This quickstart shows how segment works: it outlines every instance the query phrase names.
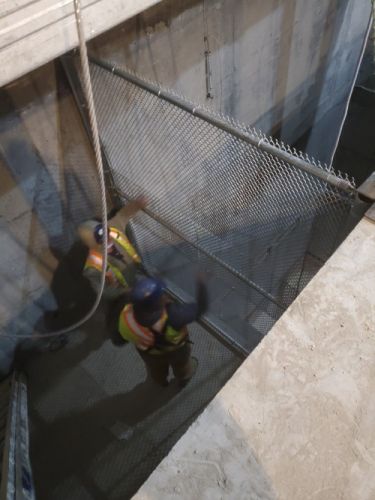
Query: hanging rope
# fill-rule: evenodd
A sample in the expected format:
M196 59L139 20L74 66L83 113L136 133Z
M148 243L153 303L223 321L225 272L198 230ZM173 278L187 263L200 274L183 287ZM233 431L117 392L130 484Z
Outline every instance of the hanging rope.
M96 161L97 171L99 180L102 210L103 238L103 264L102 268L100 289L95 302L92 308L88 313L79 323L80 325L90 318L97 308L100 302L104 290L105 282L105 273L107 266L108 231L107 218L107 212L106 189L100 142L91 81L85 36L81 13L81 5L80 0L74 0L74 5L78 36L82 71L83 87L88 108L91 129Z
M82 319L70 326L50 333L43 334L39 333L31 335L12 335L0 333L0 337L37 339L55 337L72 332L86 322L94 314L98 307L104 290L105 282L105 271L107 267L108 229L107 220L107 209L106 190L99 135L91 81L84 28L81 13L81 5L80 0L74 0L74 6L79 45L81 63L83 86L89 115L91 131L95 155L97 172L99 180L102 210L101 212L103 227L103 264L101 276L100 288L94 304L88 312Z

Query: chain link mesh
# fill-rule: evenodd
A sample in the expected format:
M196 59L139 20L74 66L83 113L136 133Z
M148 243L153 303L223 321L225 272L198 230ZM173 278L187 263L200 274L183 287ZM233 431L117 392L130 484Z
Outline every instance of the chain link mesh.
M127 199L144 193L150 201L148 214L139 215L133 225L136 241L147 265L156 270L171 284L188 297L193 296L194 275L199 271L206 271L211 295L210 319L219 325L249 351L257 343L333 252L350 228L349 217L353 203L352 196L241 139L128 81L123 77L92 62L91 67L101 137L118 192ZM278 143L251 129L252 134L322 169L328 168L282 144ZM225 119L238 128L247 128Z

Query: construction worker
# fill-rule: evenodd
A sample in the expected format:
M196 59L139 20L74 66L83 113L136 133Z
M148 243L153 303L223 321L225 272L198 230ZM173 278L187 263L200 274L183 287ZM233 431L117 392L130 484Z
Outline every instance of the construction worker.
M60 264L59 272L56 272L51 285L52 289L56 288L59 293L55 293L57 298L64 288L61 284L63 277L76 276L76 262L85 263L83 273L84 280L75 279L73 285L64 296L66 306L45 313L44 320L47 330L54 330L68 326L79 320L90 308L95 298L94 294L99 292L101 283L102 261L103 226L99 220L91 220L79 225L78 232L81 241L78 246L73 246L69 260ZM123 296L134 284L138 272L142 271L141 260L133 246L124 233L127 223L137 212L146 206L146 199L142 196L120 208L111 211L108 218L108 258L105 287L103 293L105 302L107 326L109 327L111 336L117 335L117 326L110 324L122 308L124 301ZM61 335L49 341L49 350L55 350L61 348L67 343L68 339L66 335ZM85 250L82 246L82 241L89 251L85 262Z
M112 300L116 299L135 284L136 276L141 267L141 260L134 247L125 234L126 225L135 214L146 206L146 201L143 197L130 202L114 213L110 213L111 217L108 221L108 246L106 278L105 288L103 294L104 299ZM89 253L84 268L83 274L89 281L93 289L98 293L100 288L103 259L102 249L103 239L103 226L99 221L91 220L80 225L78 231L80 238L89 249Z
M191 349L188 334L187 325L197 320L206 310L208 306L208 298L206 285L201 278L197 280L196 302L188 304L181 304L170 301L165 293L165 285L161 280L150 278L143 278L137 282L129 294L129 303L125 305L119 316L118 328L119 332L118 343L126 341L134 344L143 360L150 376L155 382L162 386L167 386L170 366L180 385L184 386L191 379L197 366L197 361L191 357Z

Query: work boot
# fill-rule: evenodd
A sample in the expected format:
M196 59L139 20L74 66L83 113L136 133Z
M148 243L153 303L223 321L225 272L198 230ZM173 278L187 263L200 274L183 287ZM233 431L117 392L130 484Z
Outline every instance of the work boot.
M198 362L197 358L191 356L190 361L190 369L188 375L182 379L179 380L179 386L180 388L184 388L190 381L196 372L198 367Z
M169 386L169 381L167 378L163 379L152 377L148 372L146 380L147 383L152 385L153 386L163 387L164 388Z

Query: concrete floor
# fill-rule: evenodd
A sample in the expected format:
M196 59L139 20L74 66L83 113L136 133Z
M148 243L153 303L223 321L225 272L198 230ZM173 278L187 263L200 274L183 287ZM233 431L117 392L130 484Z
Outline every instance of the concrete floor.
M70 335L71 343L65 348L56 352L37 354L24 366L28 376L31 437L31 458L37 497L47 500L127 499L136 491L240 364L241 360L229 351L203 329L196 325L190 328L193 352L199 363L197 372L190 384L181 391L173 380L168 388L159 388L147 379L143 363L133 346L114 347L108 338L101 310L83 329Z
M192 327L191 334L199 364L198 372L190 385L180 392L175 384L162 391L147 382L143 364L132 347L114 348L109 340L102 310L83 328L71 335L71 342L64 350L49 353L46 341L20 341L16 336L54 328L74 322L93 299L80 276L85 256L80 246L74 245L76 227L79 222L97 214L99 209L97 183L90 149L73 100L57 68L49 64L15 85L2 89L0 115L1 152L0 171L1 250L0 269L2 293L0 326L2 334L13 336L1 338L0 371L5 374L11 367L17 349L16 363L24 368L29 378L29 401L31 432L31 454L37 497L44 499L128 498L142 483L190 424L240 364L240 360L198 326ZM45 312L59 308L65 313L57 317Z

